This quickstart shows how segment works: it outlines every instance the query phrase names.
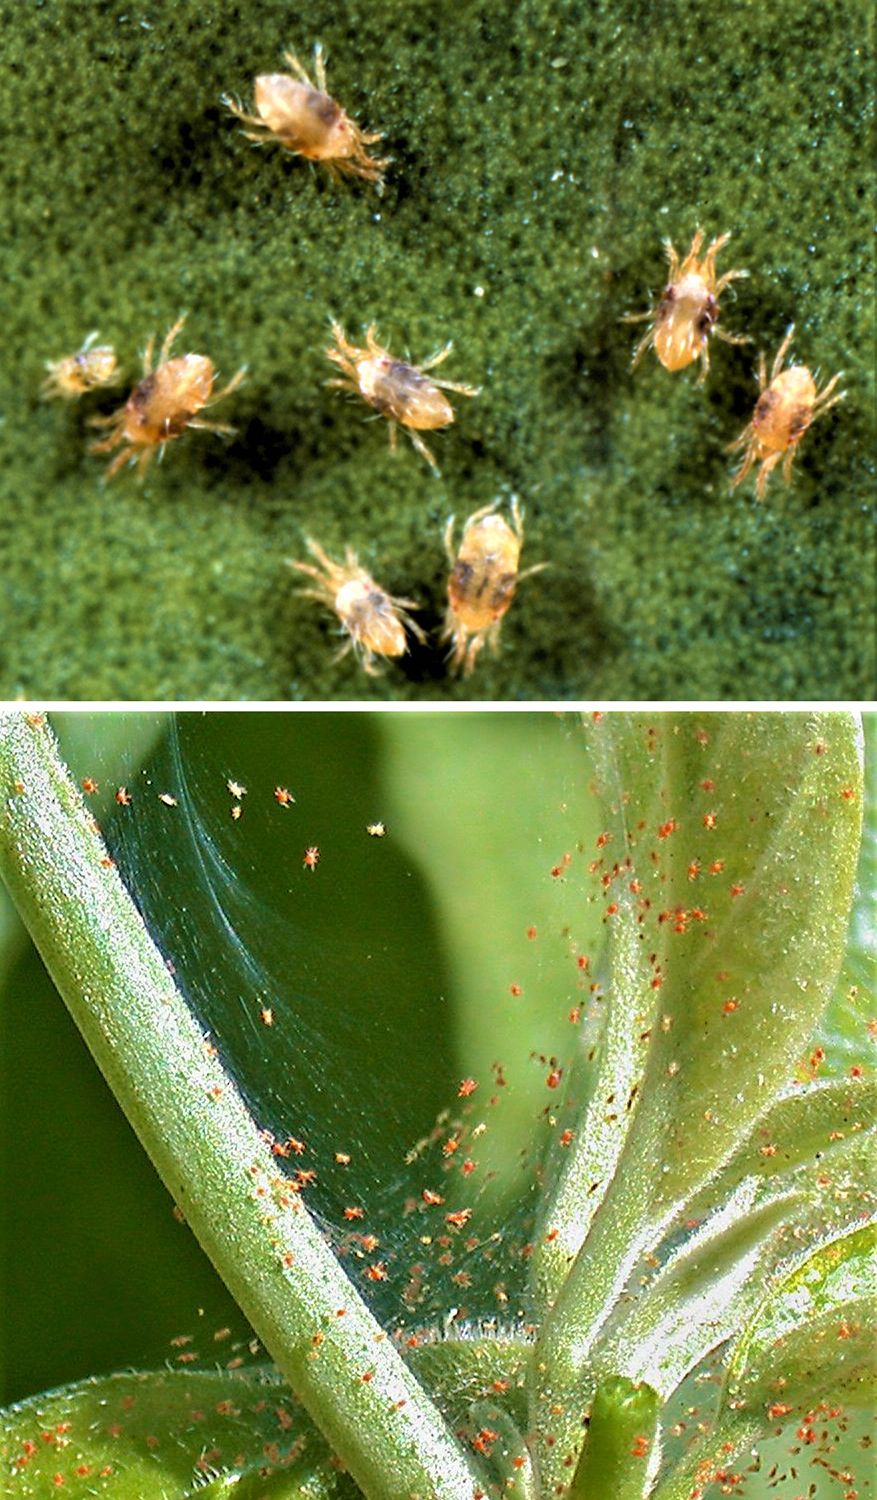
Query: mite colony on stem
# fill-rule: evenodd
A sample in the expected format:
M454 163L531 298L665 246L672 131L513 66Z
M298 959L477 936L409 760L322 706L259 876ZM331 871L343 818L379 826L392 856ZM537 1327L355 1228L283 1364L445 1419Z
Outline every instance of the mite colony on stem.
M383 188L383 172L392 159L371 157L366 148L382 140L382 132L362 130L327 91L324 53L319 43L314 50L315 83L292 50L283 54L290 73L259 74L254 81L254 114L229 94L220 99L233 116L251 128L242 133L257 146L275 143L291 153L326 167L333 176L355 176ZM151 337L143 355L143 376L121 409L91 422L111 430L89 450L100 455L119 449L106 471L109 480L127 463L136 464L141 478L154 453L191 427L230 435L235 429L197 415L230 395L243 382L245 366L215 395L213 362L204 354L169 355L186 318L182 316L166 336L154 369ZM521 511L513 500L511 526L496 513L496 504L477 510L465 524L458 554L452 548L453 520L448 522L444 541L452 565L442 640L450 643L450 669L470 673L483 646L496 647L501 621L513 598L518 579L540 570L545 563L517 573L523 535ZM451 353L450 341L419 366L399 358L378 342L376 324L366 327L364 347L351 343L339 321L331 320L332 342L325 355L343 374L326 383L355 393L388 422L391 450L400 425L436 475L440 472L421 432L443 430L455 422L455 411L444 391L475 398L481 388L440 379L432 373ZM659 301L646 313L626 315L623 321L648 321L649 327L633 354L634 368L649 347L671 373L700 360L699 384L707 378L711 337L736 345L752 341L750 335L727 333L719 324L721 294L731 282L750 274L737 268L718 275L715 262L731 237L727 232L712 240L701 258L704 233L698 229L682 262L670 240L664 240L669 278ZM400 658L408 648L406 629L420 642L427 638L406 612L417 604L385 592L359 563L355 551L346 547L344 564L334 562L313 540L305 540L318 565L290 563L318 586L302 591L331 607L349 638L339 657L352 648L367 674L378 672L378 658ZM730 483L734 490L758 463L757 498L762 500L771 470L783 459L783 478L789 483L795 453L807 427L846 395L834 390L841 375L835 375L820 393L807 366L780 369L794 330L790 327L775 359L768 385L763 354L759 357L759 397L751 420L731 449L745 448L744 460ZM93 347L97 334L91 333L77 352L48 362L42 396L71 400L117 381L120 372L112 346Z

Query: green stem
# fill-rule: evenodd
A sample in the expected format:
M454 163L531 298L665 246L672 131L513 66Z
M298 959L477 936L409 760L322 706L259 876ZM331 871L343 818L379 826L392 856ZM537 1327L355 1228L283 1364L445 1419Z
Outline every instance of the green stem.
M105 1077L174 1199L268 1351L369 1500L470 1500L479 1486L476 1470L345 1274L261 1136L232 1080L181 997L116 870L42 719L20 712L0 713L0 872L50 972Z
M642 1500L649 1490L658 1459L657 1450L659 1396L649 1385L636 1383L624 1377L609 1377L601 1383L594 1398L587 1438L569 1490L569 1500L601 1500L611 1496L613 1500Z

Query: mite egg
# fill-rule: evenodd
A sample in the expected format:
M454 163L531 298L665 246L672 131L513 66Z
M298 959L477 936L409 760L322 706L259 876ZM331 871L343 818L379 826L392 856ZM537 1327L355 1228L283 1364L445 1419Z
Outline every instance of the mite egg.
M248 139L259 145L276 142L288 150L309 160L321 162L335 174L351 174L375 183L382 183L382 171L390 160L371 158L365 148L381 139L381 132L363 132L327 92L324 55L318 43L314 51L315 85L294 53L286 51L283 58L292 72L258 75L254 83L255 114L247 113L238 101L225 94L221 100L235 117L256 129L243 132Z
M760 464L756 485L757 499L763 498L770 473L782 460L784 480L788 483L798 445L810 424L844 398L846 393L834 391L842 373L835 374L819 393L813 376L806 366L796 364L783 371L782 364L794 336L794 324L788 328L772 365L769 384L763 352L759 357L758 380L760 392L752 419L727 451L745 450L743 461L732 481L732 489L743 482L754 464Z
M335 346L326 349L327 357L343 371L345 378L331 380L327 384L356 392L376 411L390 422L390 447L395 449L397 424L404 427L413 444L437 475L438 471L432 452L420 436L420 431L442 429L455 421L455 411L442 391L449 390L468 397L479 395L479 388L432 378L425 373L441 364L451 352L453 344L449 343L418 367L395 357L377 342L375 324L366 329L366 347L358 347L348 341L340 324L333 321L331 327Z
M516 498L511 505L512 526L498 512L495 504L477 511L465 522L458 551L454 547L454 517L450 519L445 530L445 548L452 567L448 583L448 605L441 640L451 642L451 670L471 674L479 653L485 645L496 650L502 619L511 605L519 580L539 571L548 564L537 564L520 575L518 570L523 537L523 519Z
M55 361L46 361L47 376L41 387L41 394L44 399L77 399L86 392L116 383L120 374L116 355L112 346L94 344L99 335L95 330L87 336L78 352Z
M348 639L336 656L337 661L353 648L367 675L376 675L380 668L376 661L378 657L398 658L408 650L406 627L421 643L425 638L424 633L408 614L407 609L418 607L415 601L390 595L377 585L369 573L359 565L356 553L347 547L343 564L334 562L314 540L307 539L308 550L316 561L316 565L291 560L289 566L314 580L316 587L301 591L308 597L316 598L335 612Z
M183 314L171 328L162 345L157 366L153 369L154 338L150 338L143 355L143 378L131 393L125 405L109 416L92 418L92 425L110 427L109 436L91 445L90 451L99 454L121 449L108 467L106 478L111 479L126 462L136 463L142 476L156 449L163 453L164 445L190 428L229 434L235 430L227 425L204 420L196 414L220 402L239 386L247 369L243 366L221 391L213 394L214 366L207 356L192 353L170 359L170 349L186 321Z
M731 270L716 279L715 259L731 237L727 233L712 241L702 259L698 259L704 236L699 230L693 238L688 254L681 264L670 240L664 242L669 267L667 284L657 305L645 313L626 317L624 321L649 321L651 326L635 350L632 362L634 368L651 345L662 365L670 371L680 370L700 357L702 366L699 381L706 379L709 365L709 337L714 334L726 342L736 344L748 342L748 336L728 334L718 326L720 295L731 281L750 275L746 270Z

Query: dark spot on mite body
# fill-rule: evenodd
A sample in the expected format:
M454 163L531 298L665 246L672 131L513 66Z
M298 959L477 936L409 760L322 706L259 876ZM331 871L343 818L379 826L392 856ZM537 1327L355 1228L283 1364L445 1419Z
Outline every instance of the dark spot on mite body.
M340 106L331 97L314 90L310 94L307 100L307 106L311 113L327 127L333 126L339 119L343 112Z
M804 406L797 406L789 418L789 432L790 442L795 442L809 425L811 418L811 410Z
M128 407L133 411L141 412L149 405L156 383L156 378L154 374L145 378L135 387L128 400Z
M778 399L777 393L770 389L762 393L757 402L754 419L756 423L761 423L766 422Z

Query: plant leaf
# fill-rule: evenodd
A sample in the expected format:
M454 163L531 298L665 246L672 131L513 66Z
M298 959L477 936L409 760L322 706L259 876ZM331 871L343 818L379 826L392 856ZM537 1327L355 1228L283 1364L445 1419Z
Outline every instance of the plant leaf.
M874 1331L877 1301L877 1225L868 1225L821 1247L799 1267L768 1292L730 1355L723 1406L737 1410L779 1400L789 1408L841 1395L861 1402L873 1399L877 1369L875 1358Z
M766 1279L798 1263L821 1242L856 1228L876 1206L870 1182L877 1130L877 1084L844 1081L815 1084L780 1098L760 1120L756 1130L708 1190L687 1210L688 1222L702 1220L690 1238L672 1252L650 1282L627 1288L634 1307L625 1302L594 1349L595 1369L622 1372L634 1379L647 1380L666 1398L711 1349L732 1336L759 1304Z
M267 1368L243 1372L169 1371L117 1375L83 1381L9 1407L2 1415L2 1459L10 1500L39 1500L56 1490L73 1500L102 1494L114 1500L181 1500L191 1495L246 1500L257 1495L268 1500L296 1500L307 1491L308 1497L353 1497L361 1492L328 1463L332 1456L324 1440L277 1373Z
M731 1354L717 1422L658 1486L651 1500L691 1500L706 1493L711 1483L726 1483L737 1456L787 1423L794 1423L799 1443L808 1444L830 1418L844 1418L836 1403L870 1406L877 1388L873 1332L877 1303L877 1227L870 1225L823 1246L767 1292Z
M580 1442L581 1418L594 1392L588 1362L594 1342L640 1256L751 1133L759 1116L791 1076L796 1058L832 991L842 956L860 837L862 789L860 726L851 714L608 715L595 730L609 742L602 753L618 771L607 791L626 829L622 847L606 846L605 920L616 936L609 955L607 1003L633 1013L649 1044L637 1092L605 1097L607 1111L633 1114L614 1176L566 1281L544 1323L535 1362L545 1373L534 1403L542 1448L542 1483L560 1485Z

